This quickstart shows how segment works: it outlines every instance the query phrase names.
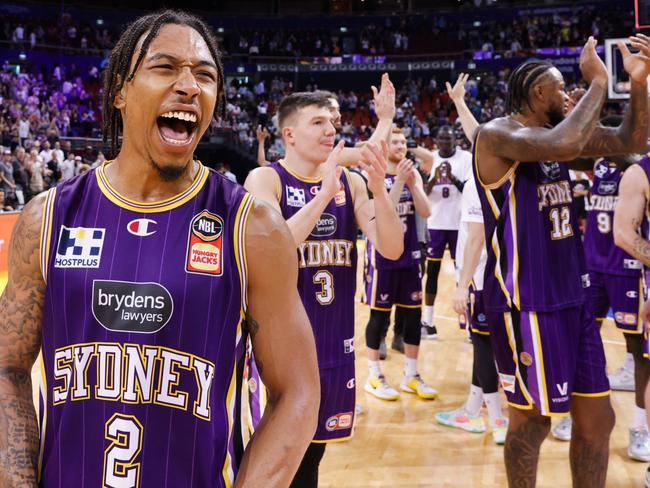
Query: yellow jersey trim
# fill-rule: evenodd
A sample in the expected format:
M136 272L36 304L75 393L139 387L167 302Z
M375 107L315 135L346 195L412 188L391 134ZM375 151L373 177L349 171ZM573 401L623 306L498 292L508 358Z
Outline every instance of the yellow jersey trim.
M350 435L345 437L332 439L324 440L318 440L314 439L311 441L312 443L321 444L335 443L344 442L350 440L354 436Z
M281 158L278 162L284 169L294 177L299 180L306 183L320 183L322 180L322 178L312 178L301 175L288 167L285 162Z
M56 188L51 188L48 192L44 203L39 243L39 249L41 272L44 282L47 283L47 272L48 268L52 226L54 201L56 194Z
M101 166L94 171L100 191L113 203L122 208L136 212L143 213L153 213L171 210L180 206L187 202L197 195L204 185L207 180L210 171L198 161L199 169L191 185L184 191L177 195L167 199L155 202L141 202L124 197L112 187L105 173L105 167L111 161L107 161Z

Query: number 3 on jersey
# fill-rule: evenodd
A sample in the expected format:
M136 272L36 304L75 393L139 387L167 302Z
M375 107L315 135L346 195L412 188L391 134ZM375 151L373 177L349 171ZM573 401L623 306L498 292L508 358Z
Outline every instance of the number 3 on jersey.
M143 427L135 416L115 413L108 421L105 426L105 438L111 442L104 454L104 475L103 488L134 488L139 486L140 464L135 462L141 451Z
M321 290L316 293L316 298L318 302L322 305L327 305L331 304L334 298L334 290L333 277L331 273L324 270L319 270L313 277L313 284L321 284Z

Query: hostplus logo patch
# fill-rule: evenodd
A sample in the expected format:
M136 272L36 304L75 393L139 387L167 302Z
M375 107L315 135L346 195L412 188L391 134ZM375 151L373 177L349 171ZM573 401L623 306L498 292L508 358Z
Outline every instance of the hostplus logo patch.
M105 234L105 228L88 228L82 227L70 228L62 225L57 245L55 261L55 267L62 268L98 268L100 264L102 250Z

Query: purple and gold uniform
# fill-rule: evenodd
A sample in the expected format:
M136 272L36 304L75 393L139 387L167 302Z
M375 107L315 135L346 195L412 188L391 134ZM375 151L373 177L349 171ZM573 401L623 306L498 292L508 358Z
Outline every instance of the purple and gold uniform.
M393 305L409 308L420 308L422 297L422 277L419 263L421 252L418 240L415 219L415 209L412 195L408 187L404 184L397 207L398 214L401 220L404 234L404 249L402 255L396 260L387 259L377 252L371 242L367 240L366 263L366 301L373 310L390 311ZM386 175L385 180L386 189L390 192L396 180L396 175Z
M299 273L298 280L298 289L314 332L321 382L321 399L317 429L313 442L332 442L345 440L352 435L355 404L354 330L354 299L356 288L356 270L357 258L356 243L357 229L348 170L344 170L341 179L341 188L325 209L310 235L298 248ZM294 173L280 162L269 165L279 174L278 198L283 217L288 220L312 199L319 192L321 179L306 179Z
M605 368L605 357L597 323L584 306L584 289L589 285L585 267L582 245L572 207L572 196L567 165L560 162L514 163L506 175L494 184L486 185L481 182L478 172L478 154L474 154L474 171L485 223L486 245L488 252L483 296L501 382L511 405L523 409L531 409L534 405L546 416L568 414L571 395L604 396L610 393Z
M192 185L181 194L161 202L141 203L122 197L109 183L103 166L64 183L48 192L44 210L41 246L41 267L46 286L42 326L42 369L39 471L40 487L88 487L185 486L232 487L243 452L239 413L242 370L245 351L246 276L245 229L253 198L238 185L201 165Z
M590 286L587 290L587 304L598 321L602 322L611 306L617 328L626 333L642 333L643 329L640 317L640 312L643 301L643 280L641 263L615 244L613 236L613 223L615 206L618 199L618 192L622 173L615 164L601 158L594 166L594 178L587 204L587 224L584 240L585 257L590 279Z

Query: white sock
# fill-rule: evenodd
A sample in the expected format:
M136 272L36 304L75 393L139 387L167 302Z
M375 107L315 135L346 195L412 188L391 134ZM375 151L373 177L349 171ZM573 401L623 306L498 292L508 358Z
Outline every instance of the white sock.
M368 360L368 364L370 376L374 377L378 377L381 375L381 371L379 363L379 361L376 361Z
M634 419L632 427L636 429L648 430L647 418L646 414L646 410L635 405L634 410Z
M633 373L635 369L634 364L634 359L632 353L627 352L625 356L623 367L626 370Z
M433 324L434 310L434 306L424 305L422 315L422 322L428 326L432 326Z
M483 403L483 390L479 386L471 385L468 397L465 406L466 410L470 416L477 416L480 414L480 410Z
M493 424L497 419L502 417L501 400L498 392L483 395L487 406L490 423Z
M411 378L411 377L416 375L417 373L417 358L413 359L407 357L406 359L405 357L405 374L406 378Z

